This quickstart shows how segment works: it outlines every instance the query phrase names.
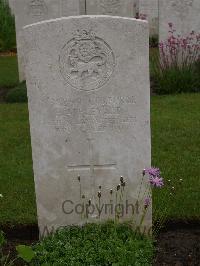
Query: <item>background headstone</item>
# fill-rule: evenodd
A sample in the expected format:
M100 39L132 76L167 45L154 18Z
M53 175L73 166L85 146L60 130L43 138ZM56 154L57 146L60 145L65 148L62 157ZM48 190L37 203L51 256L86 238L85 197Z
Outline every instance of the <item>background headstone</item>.
M149 23L149 27L150 33L151 36L156 35L158 35L159 28L158 23L158 1L160 0L139 0L139 14L146 15ZM166 0L167 3L168 0Z
M135 13L135 17L138 17L139 13L139 0L134 0L134 7Z
M192 31L200 32L200 1L198 0L159 0L159 37L160 41L165 41L169 36L169 27L168 23L173 23L173 25L176 31L176 34L179 34L183 37L187 35Z
M11 13L14 14L13 5L12 7L13 3L12 0L7 0L8 3L11 10Z
M82 15L85 15L85 0L60 0L61 2L61 15L64 16Z
M132 218L133 210L138 223L143 213L144 199L144 190L150 188L146 182L141 186L143 168L151 166L150 119L149 50L148 23L134 19L111 16L78 16L47 21L24 27L26 57L27 61L26 69L28 92L33 161L39 224L41 235L47 227L49 232L54 228L71 224L81 224L87 221L93 222L113 217L113 211L109 208L105 211L105 204L112 204L115 209L116 203L123 201L124 214L121 219ZM94 212L86 213L82 211L80 204L90 204L95 207ZM151 225L151 207L144 220L146 231ZM138 189L142 188L139 199L138 204L141 209L137 210ZM97 211L99 205L104 206L100 216ZM120 176L123 176L122 186L117 188L120 182ZM134 206L134 211L129 204Z
M135 0L86 0L86 14L91 15L97 15L95 14L102 15L120 16L131 17L135 17L136 13Z
M23 47L23 35L22 28L27 25L44 20L66 16L75 15L79 15L83 13L83 11L81 8L79 0L9 0L10 5L13 12L15 16L16 31L17 47L18 59L19 77L20 81L25 80L25 65Z

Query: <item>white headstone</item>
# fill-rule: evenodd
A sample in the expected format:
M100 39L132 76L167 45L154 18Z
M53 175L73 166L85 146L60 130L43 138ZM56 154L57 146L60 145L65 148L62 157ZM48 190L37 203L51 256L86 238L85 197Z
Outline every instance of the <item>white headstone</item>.
M27 25L44 20L49 19L56 18L64 16L76 15L80 15L83 11L81 8L79 0L9 0L11 8L15 16L16 32L17 45L19 73L19 77L20 81L25 80L25 66L23 48L23 43L22 28Z
M28 26L24 28L25 42L25 48L27 56L27 79L32 148L39 225L42 235L46 227L50 231L54 228L71 224L81 224L87 221L92 222L112 218L117 214L104 205L111 204L115 207L117 202L124 201L124 211L122 219L132 218L132 208L129 203L135 207L135 218L140 219L143 212L136 210L138 191L141 186L142 170L151 165L150 120L150 97L148 47L148 26L146 22L134 19L111 16L79 16L46 21ZM144 226L151 226L151 207L144 221ZM93 206L88 213L82 211L80 204L89 204ZM125 186L117 187L120 182L120 176L124 176ZM139 199L139 206L143 208L143 197ZM143 193L148 185L145 181L142 187ZM99 203L103 207L100 216L98 210Z
M139 0L139 15L145 15L149 23L149 27L150 33L151 36L156 35L158 35L158 1L160 0ZM167 3L168 0L166 0Z
M184 37L193 31L200 33L200 1L198 0L159 0L159 37L160 41L165 41L169 36L169 28L168 23L173 23L173 27L175 28L176 32L176 34L179 34Z
M118 16L131 17L135 17L136 13L135 6L134 7L135 1L136 0L86 0L86 14L91 15L97 15L95 14L104 15Z

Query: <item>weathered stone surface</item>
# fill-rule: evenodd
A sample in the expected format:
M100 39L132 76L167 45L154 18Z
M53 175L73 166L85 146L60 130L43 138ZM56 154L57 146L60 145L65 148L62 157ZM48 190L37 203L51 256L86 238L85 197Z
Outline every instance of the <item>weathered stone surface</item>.
M160 41L163 41L167 39L169 35L169 28L168 23L173 23L175 30L176 28L176 33L182 35L180 36L185 36L189 34L193 30L199 33L200 31L200 21L199 17L200 11L200 1L198 0L169 0L167 1L163 0L159 0L159 37Z
M86 14L93 15L97 15L95 14L102 15L122 16L129 17L135 17L135 8L134 3L135 5L135 0L86 0Z
M142 15L146 15L147 19L149 23L149 28L150 34L151 36L156 35L158 35L158 1L160 0L139 0L139 14Z
M116 204L123 203L124 213L122 219L132 219L132 208L129 204L134 205L137 223L141 219L144 204L143 200L144 190L149 188L145 181L141 187L142 169L150 166L151 156L150 133L150 102L148 46L148 24L140 20L110 16L81 16L51 20L31 25L24 28L25 44L27 63L27 80L34 172L40 233L44 232L45 228L51 229L70 224L81 224L87 221L92 222L115 217L116 213L107 207L107 210L104 204L112 204L115 209ZM79 213L82 211L80 203L95 206L94 211ZM151 207L144 220L144 226L151 226ZM121 188L117 187L120 182L120 176L124 176L125 188L123 181ZM103 208L99 216L98 209L99 205ZM139 187L142 189L137 203Z
M19 80L25 80L25 66L23 48L23 39L22 28L27 25L44 20L65 16L76 15L80 15L83 11L80 5L79 0L9 0L10 5L13 12L15 16L16 30L17 48L18 52Z

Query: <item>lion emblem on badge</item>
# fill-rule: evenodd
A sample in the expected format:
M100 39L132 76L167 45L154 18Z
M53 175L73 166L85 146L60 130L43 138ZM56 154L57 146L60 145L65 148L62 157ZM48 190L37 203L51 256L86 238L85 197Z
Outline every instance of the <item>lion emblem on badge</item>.
M60 54L59 60L60 68L61 73L65 81L77 89L83 90L87 91L94 90L104 85L108 80L112 74L115 66L115 60L114 55L112 50L106 42L100 38L96 37L92 31L83 30L75 32L74 38L69 41L63 48Z

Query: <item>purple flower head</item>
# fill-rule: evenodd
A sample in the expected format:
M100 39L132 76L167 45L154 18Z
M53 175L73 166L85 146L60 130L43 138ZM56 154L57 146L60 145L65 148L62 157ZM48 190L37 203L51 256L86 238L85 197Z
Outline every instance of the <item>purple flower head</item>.
M151 201L149 197L147 197L146 199L145 197L144 203L144 207L147 208L150 204Z
M145 174L147 174L151 177L155 177L160 176L160 169L158 168L153 167L145 169Z
M162 188L160 187L164 186L163 178L159 176L154 176L156 177L151 176L149 179L150 183L153 187Z

